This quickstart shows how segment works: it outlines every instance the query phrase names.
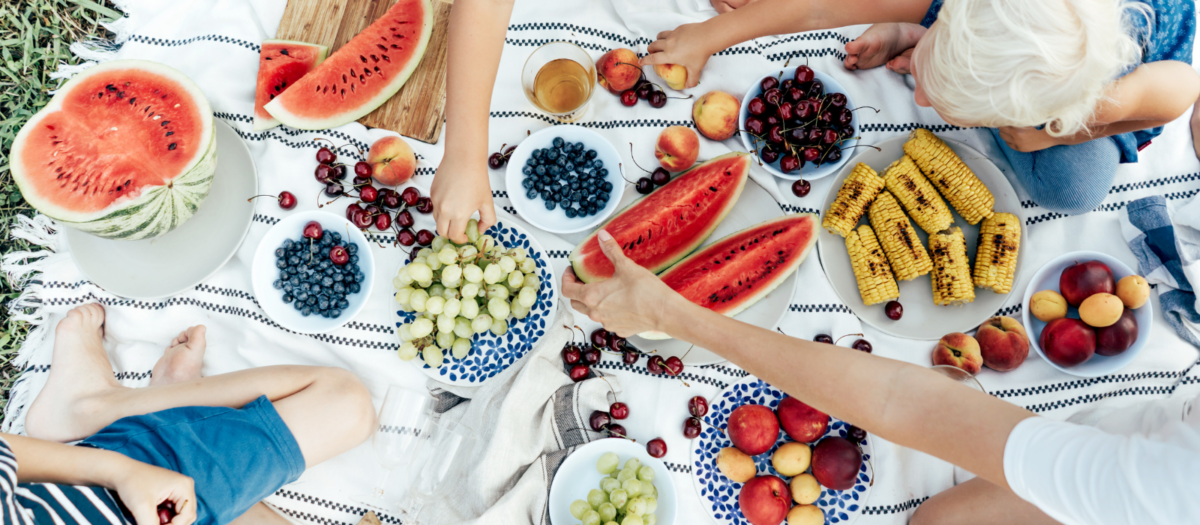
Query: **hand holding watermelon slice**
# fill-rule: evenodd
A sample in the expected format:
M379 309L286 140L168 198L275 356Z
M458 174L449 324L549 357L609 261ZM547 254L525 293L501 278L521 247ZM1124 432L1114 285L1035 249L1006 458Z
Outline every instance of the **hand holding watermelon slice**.
M586 284L577 277L573 269L569 268L564 272L562 292L563 296L571 300L571 306L577 311L604 325L605 329L624 337L645 332L662 331L664 313L686 310L683 297L675 293L651 272L626 256L617 241L604 229L597 231L597 237L601 251L611 262L614 269L612 276L604 280Z

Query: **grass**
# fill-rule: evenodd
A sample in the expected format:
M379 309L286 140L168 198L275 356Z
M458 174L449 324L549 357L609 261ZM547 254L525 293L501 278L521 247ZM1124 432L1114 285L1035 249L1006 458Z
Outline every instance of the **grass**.
M89 37L108 37L100 22L122 16L102 1L98 3L91 0L6 0L0 3L0 255L31 248L25 242L11 239L10 228L18 214L31 216L35 213L23 199L11 176L8 155L14 138L26 120L50 101L50 92L61 82L50 78L60 63L78 63L67 48L71 43ZM13 320L8 313L8 303L20 294L6 279L0 278L0 408L6 403L10 386L21 372L11 364L29 329L26 323Z

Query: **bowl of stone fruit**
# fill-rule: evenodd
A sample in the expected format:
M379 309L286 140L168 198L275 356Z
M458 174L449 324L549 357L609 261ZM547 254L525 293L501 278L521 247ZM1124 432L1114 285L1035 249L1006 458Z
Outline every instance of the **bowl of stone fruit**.
M553 233L573 233L592 229L601 224L618 209L625 185L622 160L614 146L596 132L577 125L560 125L543 129L525 138L510 155L506 175L506 185L509 197L519 216L540 229Z
M676 493L671 473L663 462L650 454L645 446L626 439L599 439L578 448L566 458L556 472L551 486L548 503L551 525L602 524L613 522L625 525L673 525L676 521L677 508Z
M859 124L854 105L845 89L831 76L802 65L792 69L785 69L763 77L748 89L741 105L739 119L741 124L739 134L744 147L756 154L766 170L778 177L791 180L815 180L834 173L850 158L849 151L857 145Z
M252 285L257 301L270 319L286 329L299 333L323 333L342 326L361 311L366 302L373 283L374 262L366 237L345 218L326 212L313 210L293 214L277 223L266 232L256 250L251 269Z

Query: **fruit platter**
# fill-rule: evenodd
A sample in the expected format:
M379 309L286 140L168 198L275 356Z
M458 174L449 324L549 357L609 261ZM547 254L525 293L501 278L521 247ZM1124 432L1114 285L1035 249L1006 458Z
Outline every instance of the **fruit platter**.
M1148 306L1150 288L1145 278L1134 273L1127 265L1108 255L1096 252L1072 252L1053 259L1034 275L1024 295L1023 320L1033 349L1058 370L1081 377L1097 377L1117 372L1135 358L1148 340L1153 318L1152 307Z
M920 127L910 135L886 140L856 155L839 173L821 209L825 210L820 238L822 265L840 299L862 320L891 335L918 340L937 340L948 332L969 332L1003 308L1022 270L1021 221L1013 212L1022 209L1016 192L1002 172L987 157L964 144L943 139Z
M559 467L552 482L549 498L549 514L552 525L599 525L612 522L631 525L671 525L676 522L677 498L671 472L662 461L648 453L646 448L626 439L601 439L577 448Z
M724 525L777 525L786 519L788 525L816 525L852 522L862 511L876 475L873 469L871 439L863 430L828 416L787 395L754 376L748 376L729 387L713 400L698 441L694 442L691 456L693 485L715 522Z

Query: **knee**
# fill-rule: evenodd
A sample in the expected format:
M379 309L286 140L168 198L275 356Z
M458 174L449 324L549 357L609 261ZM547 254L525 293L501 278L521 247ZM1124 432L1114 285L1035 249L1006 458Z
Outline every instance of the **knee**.
M373 433L376 425L376 412L368 389L352 372L339 368L328 367L320 369L312 387L318 390L328 401L332 411L328 416L335 424L331 424L329 428L340 428L347 433L347 437L356 443L364 441Z
M937 499L930 499L918 506L915 512L909 521L907 525L939 525L947 522L942 515L943 513L939 512Z

